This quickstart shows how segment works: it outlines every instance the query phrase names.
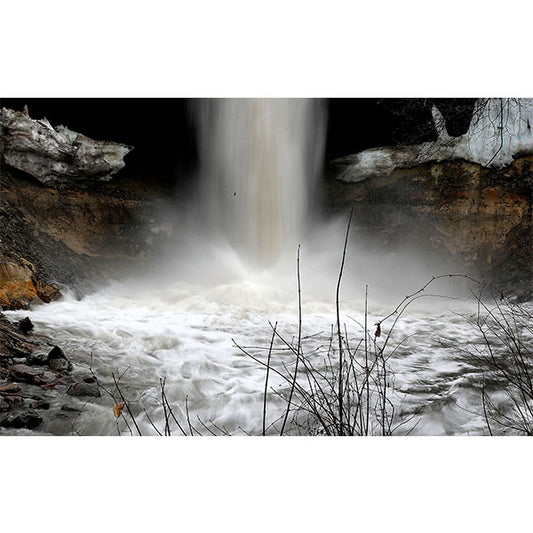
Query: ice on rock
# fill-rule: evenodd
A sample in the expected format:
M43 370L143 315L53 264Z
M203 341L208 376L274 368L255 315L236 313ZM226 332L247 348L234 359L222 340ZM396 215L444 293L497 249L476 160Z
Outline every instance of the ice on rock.
M533 99L498 99L484 99L477 102L473 117L468 131L462 140L467 146L468 160L487 166L502 167L512 162L514 156L519 155L533 154L533 131L530 127L533 123Z
M337 159L333 163L338 170L337 180L356 182L373 177L390 175L395 169L416 166L427 162L461 159L489 167L502 167L511 163L515 156L533 154L533 99L496 99L479 99L476 103L468 131L463 136L451 137L447 131L445 121L437 107L433 106L432 111L433 119L438 136L436 141L404 146L372 148L353 155Z

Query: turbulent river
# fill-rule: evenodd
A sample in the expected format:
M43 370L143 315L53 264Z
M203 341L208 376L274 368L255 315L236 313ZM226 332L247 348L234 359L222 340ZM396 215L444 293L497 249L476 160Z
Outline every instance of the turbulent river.
M260 435L262 431L266 368L245 353L266 361L275 322L279 335L294 344L298 334L298 304L295 276L270 270L201 284L185 281L176 281L162 273L152 282L137 280L111 284L79 301L68 295L60 301L31 310L5 313L14 320L29 315L39 333L47 335L66 352L78 371L94 372L103 387L114 394L115 399L105 393L98 399L69 399L81 412L67 422L53 417L39 429L44 434L114 435L130 432L122 419L115 419L112 408L118 396L113 377L117 380L143 435L156 435L165 429L165 410L161 401L161 379L165 378L165 394L181 428L171 419L172 434ZM481 370L461 352L468 343L481 343L470 320L476 313L475 305L459 299L427 298L407 309L396 323L386 350L390 371L388 396L394 406L395 434L432 435L477 435L486 433L481 402ZM317 368L321 368L335 322L335 275L329 279L329 286L317 279L314 267L302 267L302 352ZM344 333L354 347L362 336L365 304L364 287L350 283L348 268L341 298L341 318ZM277 434L291 383L271 371L267 389L266 429L268 434ZM271 353L271 367L283 372L294 368L295 356L277 337ZM392 311L395 306L378 304L369 291L367 323L371 337L377 323ZM313 428L303 429L289 421L287 434L313 433ZM382 337L376 340L382 346L394 317L382 324ZM58 397L51 409L60 413L65 398ZM133 435L138 433L129 421Z

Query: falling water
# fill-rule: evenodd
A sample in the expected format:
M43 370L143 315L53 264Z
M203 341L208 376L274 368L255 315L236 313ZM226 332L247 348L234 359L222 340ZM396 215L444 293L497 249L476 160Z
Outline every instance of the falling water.
M325 114L322 102L308 99L218 99L197 102L197 110L202 181L201 195L203 207L210 233L226 240L246 262L261 268L271 266L288 247L293 250L309 224L310 212L323 159L325 128Z

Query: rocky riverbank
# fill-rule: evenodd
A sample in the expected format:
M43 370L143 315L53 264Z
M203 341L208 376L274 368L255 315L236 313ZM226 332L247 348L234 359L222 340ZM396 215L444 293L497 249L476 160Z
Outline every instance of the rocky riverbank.
M39 429L40 434L75 434L75 418L82 408L83 402L100 396L99 385L90 370L74 366L65 353L49 339L33 332L33 325L27 318L15 324L8 321L6 317L0 314L0 434L31 434L31 430Z
M0 112L0 434L76 434L75 421L86 402L100 396L100 388L90 369L73 363L76 354L66 353L49 338L42 336L26 323L11 323L1 312L45 304L60 298L66 290L80 296L107 280L126 276L143 264L145 268L168 238L167 204L175 201L170 192L159 184L156 176L150 178L115 174L124 167L123 157L132 148L107 141L95 141L62 127L54 128L48 121L31 119L27 114L4 109Z

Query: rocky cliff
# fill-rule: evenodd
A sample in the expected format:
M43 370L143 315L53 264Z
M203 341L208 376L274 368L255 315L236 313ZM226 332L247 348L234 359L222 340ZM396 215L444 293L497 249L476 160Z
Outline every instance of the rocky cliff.
M447 260L464 271L477 275L497 284L503 290L524 299L533 299L533 220L532 216L533 156L518 157L508 166L501 168L488 168L478 164L461 160L427 162L407 168L395 167L380 175L354 182L337 179L340 174L338 164L333 168L327 182L328 204L333 211L348 209L354 204L354 231L371 246L397 250L412 246Z
M124 166L123 157L132 148L106 141L94 141L64 128L53 129L47 122L32 120L24 114L2 109L0 117L0 240L0 307L7 309L22 309L33 301L48 302L58 297L64 287L82 291L107 278L150 258L152 246L163 237L159 215L168 195L163 194L156 180L141 182L134 180L108 179Z

